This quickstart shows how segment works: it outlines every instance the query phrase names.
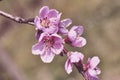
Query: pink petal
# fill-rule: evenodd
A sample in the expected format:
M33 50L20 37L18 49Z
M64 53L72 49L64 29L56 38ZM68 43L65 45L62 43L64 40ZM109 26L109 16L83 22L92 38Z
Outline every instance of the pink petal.
M68 32L68 30L66 28L62 27L59 28L59 33L62 34L67 34Z
M71 63L76 63L83 60L84 56L82 53L78 52L71 52L71 54L69 58L70 58Z
M68 58L65 64L65 70L69 75L72 71L72 68L73 66Z
M83 26L73 26L74 31L76 31L77 35L80 36L81 36L84 30Z
M57 34L52 34L52 37L54 41L54 44L62 44L63 42L62 37Z
M38 41L40 37L43 32L42 30L37 30L36 34L35 35L35 36Z
M60 54L63 50L63 45L61 44L55 44L57 45L54 44L53 48L50 49L54 52L53 53L57 54Z
M54 53L56 54L60 54L62 52L63 48L63 43L62 45L63 42L62 37L56 34L52 34L52 37L54 41L53 46L52 48L51 48Z
M61 23L60 27L68 27L71 23L72 25L72 20L70 19L65 19L61 21Z
M59 13L57 17L58 18L60 19L62 14L63 13Z
M58 24L60 20L60 18L53 17L49 19L50 21L49 26L56 25L58 28Z
M96 76L92 76L88 73L90 72L87 72L86 75L85 75L88 80L98 80L100 79Z
M39 38L39 42L43 42L42 41L45 36L49 36L50 35L46 33L42 33Z
M47 15L48 19L53 17L57 17L58 15L58 11L54 9L53 9L49 10L49 11Z
M97 75L99 75L101 72L101 70L97 68L96 70L95 70Z
M62 37L60 35L57 34L52 34L53 37L54 37L54 39L59 42L60 41L60 42L62 42ZM59 41L58 41L59 40Z
M37 55L43 54L44 47L43 46L41 43L38 43L32 46L32 54Z
M50 34L57 33L58 29L59 28L54 25L50 26L48 27L50 28L45 28L42 30L46 33Z
M99 57L96 56L92 58L91 57L90 64L91 69L95 69L93 68L97 67L97 65L98 65L100 61Z
M40 19L37 15L34 20L35 25L37 29L41 29L42 28L40 23Z
M45 50L44 54L40 55L41 59L44 63L51 63L53 61L55 54L54 55L50 49L46 49L48 50Z
M88 73L92 76L96 76L97 75L96 71L92 69L88 69Z
M77 35L75 31L71 30L68 32L68 38L70 41L74 41L77 37Z
M47 13L48 13L49 9L49 7L47 6L45 6L41 8L39 12L40 19L41 18L45 18Z
M84 47L82 46L86 45L86 39L82 37L77 37L75 41L72 42L72 46L79 47Z

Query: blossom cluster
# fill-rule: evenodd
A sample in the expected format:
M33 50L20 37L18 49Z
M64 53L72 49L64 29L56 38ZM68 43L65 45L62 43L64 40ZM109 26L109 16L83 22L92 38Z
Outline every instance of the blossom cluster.
M81 52L77 52L67 51L64 45L67 44L73 47L78 47L78 48L82 47L86 45L86 40L85 38L80 35L82 35L84 30L83 26L77 25L79 26L72 26L70 30L69 30L66 28L72 24L72 20L68 18L61 20L61 17L62 13L59 13L57 10L53 9L49 9L49 7L48 6L44 6L40 9L39 14L39 15L35 17L34 21L35 25L36 33L36 38L38 42L34 45L33 45L32 49L32 53L35 55L40 55L41 60L45 63L51 63L56 55L62 55L62 56L66 55L68 57L66 62L65 65L65 70L69 75L72 71L73 65L77 68L80 73L86 78L84 79L91 80L99 80L97 76L97 75L101 73L101 72L97 66L98 65L100 61L98 57L96 56L92 57L94 58L89 58L86 64L83 63L84 56Z

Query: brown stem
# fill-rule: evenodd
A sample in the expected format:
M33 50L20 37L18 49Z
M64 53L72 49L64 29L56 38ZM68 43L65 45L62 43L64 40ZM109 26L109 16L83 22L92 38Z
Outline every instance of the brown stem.
M0 15L9 19L18 23L19 23L23 24L21 23L32 25L34 25L34 18L29 19L25 19L20 17L14 16L5 12L1 11L0 10Z

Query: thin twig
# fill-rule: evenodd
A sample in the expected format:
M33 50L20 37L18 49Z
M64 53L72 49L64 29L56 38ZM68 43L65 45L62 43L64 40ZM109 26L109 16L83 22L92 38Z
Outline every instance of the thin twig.
M29 19L25 19L20 17L14 16L5 12L1 11L0 10L0 15L4 17L8 18L18 23L19 23L23 24L21 23L32 25L34 25L34 18Z

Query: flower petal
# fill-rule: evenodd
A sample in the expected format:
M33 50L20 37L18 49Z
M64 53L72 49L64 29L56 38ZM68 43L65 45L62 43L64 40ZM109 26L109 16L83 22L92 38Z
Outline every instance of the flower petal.
M41 33L40 37L39 38L39 42L43 42L41 41L45 38L43 37L50 35L46 33Z
M72 25L72 20L70 19L65 19L60 22L60 27L68 27L71 23Z
M62 37L57 34L52 34L52 37L54 41L54 44L62 44L63 42Z
M38 41L40 37L43 32L42 30L37 30L36 34L35 35L35 36Z
M84 30L83 26L73 26L74 30L77 34L79 36L81 36Z
M77 35L75 31L71 30L68 32L68 38L70 41L74 41L77 37Z
M59 34L67 34L68 32L68 30L66 28L62 27L60 27L59 30Z
M53 48L50 49L56 54L60 54L63 50L63 45L61 44L54 44Z
M34 20L34 21L36 28L37 29L41 29L42 27L40 23L40 19L37 15Z
M101 72L102 71L98 68L95 69L97 75L99 75Z
M53 53L52 52L50 49L48 49L44 51L44 54L40 56L42 61L45 63L51 63L53 61L55 54Z
M62 42L62 37L60 35L56 34L52 34L52 36L56 41L57 42L61 41L59 42ZM58 40L59 40L59 41L58 41Z
M90 64L90 68L92 69L96 68L100 61L99 57L95 56L92 58L91 57Z
M49 26L49 28L45 28L42 30L46 33L51 34L59 32L58 31L58 27L54 26L56 25L53 25Z
M47 13L48 13L49 9L49 7L47 6L45 6L41 8L39 12L40 19L41 17L42 19L45 18Z
M65 64L65 70L69 75L72 71L72 68L73 66L68 58Z
M47 17L48 19L53 17L57 17L59 15L57 10L53 9L49 10L49 11L47 15Z
M62 20L59 24L59 32L57 33L63 34L67 34L68 32L69 31L65 28L68 27L72 22L72 20L70 19L66 19Z
M32 54L36 55L43 54L43 52L44 46L40 43L38 43L32 46Z
M57 17L59 20L61 17L62 13L59 13Z
M86 39L82 37L77 37L75 41L72 42L72 46L77 47L84 47L82 46L86 45Z
M58 27L58 24L60 20L60 18L53 17L49 19L50 22L49 25L50 26L56 25L54 26Z
M88 73L92 76L96 76L97 75L96 71L92 69L88 69Z
M63 42L62 37L56 34L52 34L52 37L54 41L53 45L51 49L55 54L60 54L62 52L63 48L63 43L62 45Z
M98 80L100 79L96 76L91 76L87 71L85 75L88 80Z
M71 63L76 63L80 61L83 61L84 55L82 53L78 52L71 52L71 54L69 58Z

